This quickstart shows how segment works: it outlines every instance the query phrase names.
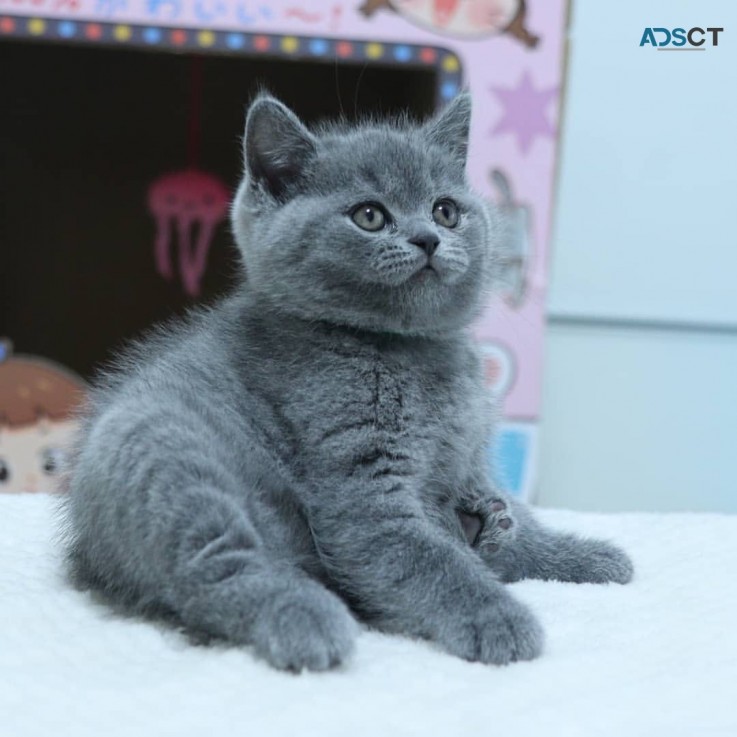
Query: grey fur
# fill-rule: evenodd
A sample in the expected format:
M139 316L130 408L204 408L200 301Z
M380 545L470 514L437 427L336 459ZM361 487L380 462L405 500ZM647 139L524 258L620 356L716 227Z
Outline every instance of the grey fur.
M487 207L467 188L464 169L471 99L463 94L426 125L371 123L309 131L280 103L264 95L250 107L244 143L245 175L232 207L233 230L245 264L244 282L231 297L145 339L94 392L71 472L66 513L72 571L79 582L136 611L169 615L192 633L248 645L277 668L322 670L343 662L353 650L358 618L380 629L432 640L448 652L471 661L500 664L537 657L544 635L534 616L501 583L529 576L574 581L629 581L633 569L625 554L604 542L586 541L542 528L525 507L501 494L488 479L485 452L493 413L482 387L479 357L465 329L481 304L492 265L492 228ZM363 231L351 219L351 207L365 201L381 202L393 217L393 225L380 232ZM443 197L458 201L463 215L456 228L443 228L430 217L434 202ZM418 236L440 239L428 271L426 251L408 242Z

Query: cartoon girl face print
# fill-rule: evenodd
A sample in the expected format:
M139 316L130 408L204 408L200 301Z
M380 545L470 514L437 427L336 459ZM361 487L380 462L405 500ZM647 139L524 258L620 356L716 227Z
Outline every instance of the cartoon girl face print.
M74 413L83 400L85 384L81 379L62 367L44 360L25 356L11 356L10 341L0 341L0 493L38 492L51 493L59 490L59 475L77 426Z
M67 449L72 442L77 423L71 420L54 422L46 419L42 419L33 424L18 428L0 427L0 493L17 493L22 492L39 493L55 493L58 489L58 475L65 461Z

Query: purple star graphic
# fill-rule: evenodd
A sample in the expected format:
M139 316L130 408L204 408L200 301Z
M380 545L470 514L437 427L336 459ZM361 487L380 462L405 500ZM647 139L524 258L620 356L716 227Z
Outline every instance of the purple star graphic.
M490 136L510 132L517 136L517 142L522 153L526 154L536 136L554 136L556 131L546 115L546 110L550 102L557 97L558 91L557 87L541 90L534 89L529 72L524 71L517 88L500 88L494 87L490 90L498 97L504 108L502 117L490 132Z

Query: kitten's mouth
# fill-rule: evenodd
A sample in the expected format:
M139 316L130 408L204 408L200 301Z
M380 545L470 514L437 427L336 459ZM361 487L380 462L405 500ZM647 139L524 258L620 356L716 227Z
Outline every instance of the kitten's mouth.
M422 279L429 278L431 274L437 275L438 273L434 266L429 262L420 269L420 270L415 273L415 277Z
M395 283L395 286L404 285L410 287L422 285L430 281L442 280L441 272L429 260L423 265L415 264L411 270L408 269Z
M436 268L428 261L426 264L414 272L409 278L409 282L419 285L423 285L431 280L438 279L440 275Z

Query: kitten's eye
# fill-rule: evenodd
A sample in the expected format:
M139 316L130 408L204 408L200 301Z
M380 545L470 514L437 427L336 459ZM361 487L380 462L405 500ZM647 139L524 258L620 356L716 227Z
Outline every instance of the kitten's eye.
M364 230L373 232L378 231L384 228L388 219L383 209L377 205L371 204L361 204L354 209L351 216L354 223Z
M45 448L41 453L41 467L45 474L50 475L54 475L59 471L63 458L63 454L61 450L57 448Z
M447 228L452 228L456 226L459 220L459 209L455 202L448 199L444 199L435 203L432 213L434 221L440 225Z
M0 483L4 483L9 481L11 475L10 472L9 466L6 461L0 458Z

